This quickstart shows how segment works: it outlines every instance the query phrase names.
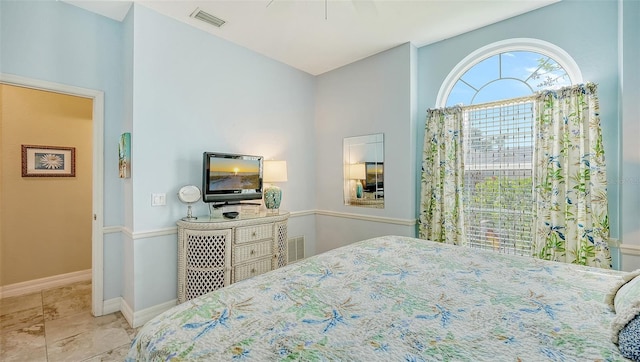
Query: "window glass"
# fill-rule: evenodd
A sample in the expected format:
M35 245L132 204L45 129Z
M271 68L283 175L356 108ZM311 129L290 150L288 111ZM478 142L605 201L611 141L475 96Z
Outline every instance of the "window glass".
M465 152L464 156L465 216L468 246L486 249L491 249L505 253L524 255L530 255L532 236L533 208L532 158L533 154L533 103L529 101L512 104L496 104L486 107L481 105L465 107Z
M504 79L504 78L489 83L479 90L472 99L471 104L479 104L521 97L531 95L531 89L523 82L513 79Z
M466 72L461 78L463 80L472 87L476 89L480 89L486 84L496 79L500 79L500 70L499 55L494 56L479 62Z
M454 86L447 100L447 106L452 106L458 104L471 104L472 97L476 94L476 90L472 88L461 80L458 80Z
M566 71L558 62L547 56L533 51L508 51L491 56L478 62L461 75L447 97L446 106L452 106L458 104L466 105L486 103L504 99L516 98L532 94L537 91L550 88L558 88L572 84Z

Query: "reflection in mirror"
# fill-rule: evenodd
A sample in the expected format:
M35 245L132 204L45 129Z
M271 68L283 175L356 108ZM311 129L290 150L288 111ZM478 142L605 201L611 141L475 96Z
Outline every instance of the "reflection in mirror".
M345 138L343 144L344 176L344 199L345 205L373 208L384 208L384 138L382 134L369 135Z

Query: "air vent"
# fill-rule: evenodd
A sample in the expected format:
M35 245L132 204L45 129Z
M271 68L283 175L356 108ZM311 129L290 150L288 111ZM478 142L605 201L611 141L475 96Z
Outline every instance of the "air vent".
M304 259L305 255L304 254L304 236L299 236L288 239L288 264L299 260Z
M224 24L225 24L225 21L217 17L203 11L198 8L190 16L194 18L202 21L212 25L219 28L220 27Z

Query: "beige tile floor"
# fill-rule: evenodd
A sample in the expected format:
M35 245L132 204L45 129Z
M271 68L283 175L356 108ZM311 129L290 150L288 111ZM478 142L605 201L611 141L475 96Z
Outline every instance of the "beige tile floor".
M0 299L0 361L123 361L131 341L137 331L131 328L120 312L98 317L91 316L91 283L87 281L25 295Z

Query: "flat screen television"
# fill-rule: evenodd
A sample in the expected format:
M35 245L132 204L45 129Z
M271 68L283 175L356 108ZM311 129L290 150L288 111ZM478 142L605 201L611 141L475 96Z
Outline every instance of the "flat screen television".
M203 152L203 182L202 193L204 202L213 203L227 203L232 204L247 200L256 200L262 198L263 188L263 157L247 155L210 152Z
M364 187L367 192L375 192L384 189L384 166L382 162L365 162L365 168L366 174L365 187Z

